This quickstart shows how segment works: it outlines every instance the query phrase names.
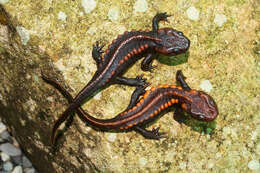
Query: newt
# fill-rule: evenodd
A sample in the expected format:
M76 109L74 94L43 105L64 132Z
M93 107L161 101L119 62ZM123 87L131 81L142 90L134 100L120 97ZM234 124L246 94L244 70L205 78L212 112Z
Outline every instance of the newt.
M109 119L98 119L92 116L86 112L80 107L76 108L77 114L87 123L102 130L117 130L121 131L128 130L134 130L142 134L145 138L154 139L159 139L163 137L162 133L159 132L159 127L148 130L143 127L152 121L159 116L160 112L175 105L180 109L191 115L195 119L208 122L213 120L217 117L218 113L218 109L217 105L212 97L206 93L202 91L195 90L190 88L188 84L186 83L185 78L180 70L176 72L176 79L180 84L181 86L165 84L154 87L148 90L144 90L146 86L137 86L131 97L131 99L127 109L117 115L113 118ZM69 102L73 102L73 98L69 92L59 84L55 81L43 76L44 80L57 88L64 96Z
M90 81L88 83L76 96L70 103L66 110L60 115L53 128L51 140L54 141L55 135L58 128L67 118L73 111L81 105L83 101L93 95L96 91L114 84L121 84L131 86L143 86L146 84L146 80L139 76L135 78L127 78L122 76L123 73L140 58L145 57L141 63L141 69L144 71L151 71L155 67L151 64L158 54L161 54L169 56L174 56L185 52L189 49L190 41L183 33L172 28L163 28L159 29L159 21L166 21L169 16L165 13L160 13L155 15L152 22L152 30L126 32L122 35L119 35L105 51L101 50L105 45L100 45L97 41L96 45L93 45L92 56L97 65L97 70Z

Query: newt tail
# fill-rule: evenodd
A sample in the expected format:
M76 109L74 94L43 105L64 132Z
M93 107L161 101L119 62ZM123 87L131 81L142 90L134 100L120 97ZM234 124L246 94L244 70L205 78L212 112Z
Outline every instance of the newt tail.
M164 110L174 105L188 113L194 118L201 121L212 121L217 117L218 113L218 109L216 104L212 97L205 93L206 92L191 89L186 82L183 75L181 71L176 72L176 80L182 85L180 86L170 85L166 84L151 88L150 90L145 90L145 86L138 86L132 95L130 103L126 110L125 110L113 118L109 119L98 119L90 115L86 112L79 106L76 110L78 115L85 121L89 124L95 127L99 128L103 130L108 130L113 129L118 131L131 129L137 131L147 138L152 139L159 139L163 136L159 132L159 128L151 130L146 130L144 127L147 123L153 120ZM69 102L73 102L73 97L60 85L56 82L44 76L44 80L53 85L67 98Z

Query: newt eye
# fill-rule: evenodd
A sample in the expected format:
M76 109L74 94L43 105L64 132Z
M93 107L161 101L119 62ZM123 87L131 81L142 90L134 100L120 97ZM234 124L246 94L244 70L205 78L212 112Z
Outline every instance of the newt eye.
M183 36L183 33L182 32L178 32L178 35Z
M211 100L209 101L210 105L214 106L214 102Z

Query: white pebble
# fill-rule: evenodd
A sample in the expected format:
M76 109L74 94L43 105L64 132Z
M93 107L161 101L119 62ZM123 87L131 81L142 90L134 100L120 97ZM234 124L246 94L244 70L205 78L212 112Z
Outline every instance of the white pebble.
M89 13L96 8L96 1L94 0L82 0L81 2L85 12L87 15Z
M118 20L119 14L119 12L117 8L113 8L109 9L108 14L108 18L112 21L114 21Z
M13 164L12 163L8 161L7 163L6 161L3 165L3 169L6 171L11 171L13 168Z
M189 7L186 12L187 15L189 19L194 20L195 21L199 19L199 17L200 11L196 9L196 8L192 6L193 7Z
M216 14L216 15L214 19L214 23L220 27L224 24L227 20L226 16L222 14Z
M184 161L180 162L179 167L179 168L183 170L187 168L187 162L182 162Z
M66 68L65 67L63 64L63 60L61 59L59 59L59 60L54 63L54 64L59 70L63 72L63 70L64 72Z
M252 141L257 140L258 132L257 131L253 131L250 135L251 135L251 139Z
M114 142L115 141L117 136L116 137L116 133L111 133L110 135L109 133L108 139L110 142Z
M139 160L139 163L141 167L144 167L146 165L147 161L145 158L141 157Z
M208 92L210 92L212 89L213 88L209 80L203 80L200 85L200 88L205 91Z
M27 43L30 39L30 34L28 30L21 26L17 26L16 29L21 39L22 44L24 45L28 44Z
M141 12L146 12L148 7L148 5L146 1L147 0L137 0L135 3L133 9L134 7L134 13Z
M8 2L10 0L0 0L0 4L4 4Z
M23 173L23 170L21 166L16 166L12 172L13 173Z
M255 171L253 170L258 170L260 168L259 161L257 160L252 160L248 163L248 167L249 169Z
M5 162L9 160L10 160L10 156L7 154L3 152L1 152L1 158L3 162Z
M6 127L1 121L0 123L0 133L4 132L7 128Z
M7 143L2 144L0 146L0 150L11 156L16 156L21 155L21 150L12 145L13 144Z
M66 21L67 15L63 12L60 11L58 14L58 19L64 21Z

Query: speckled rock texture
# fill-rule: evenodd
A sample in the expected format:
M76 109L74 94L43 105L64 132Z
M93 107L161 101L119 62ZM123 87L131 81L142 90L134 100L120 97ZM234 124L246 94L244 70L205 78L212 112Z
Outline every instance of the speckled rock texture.
M92 0L70 1L25 0L21 2L17 1L5 1L1 2L8 13L8 16L1 7L0 20L0 115L10 131L16 138L35 168L40 172L198 172L259 172L260 144L259 95L260 91L259 78L260 31L259 23L260 5L258 1L233 0L229 1L213 0L204 1L170 0L138 0L118 1ZM166 114L152 125L156 127L161 125L161 131L165 132L167 137L159 141L147 140L135 132L121 133L103 132L92 129L75 116L75 120L72 124L59 139L56 149L51 148L50 139L51 128L57 118L64 110L68 104L64 98L53 88L42 81L40 77L41 70L69 88L74 97L80 89L90 80L96 69L95 63L91 56L92 45L99 39L108 46L113 39L127 30L143 30L151 28L151 20L157 12L167 12L173 16L169 18L169 22L159 26L173 27L183 32L191 41L191 46L188 54L173 58L169 61L162 57L153 63L158 66L153 73L140 71L140 61L127 71L125 76L134 77L143 73L152 86L165 83L175 83L175 73L177 69L182 69L191 88L206 90L215 100L219 109L219 116L213 123L201 123L189 118L181 125L172 119L172 111ZM127 105L134 88L120 85L114 85L99 93L82 107L97 118L108 118L112 117L124 109Z

